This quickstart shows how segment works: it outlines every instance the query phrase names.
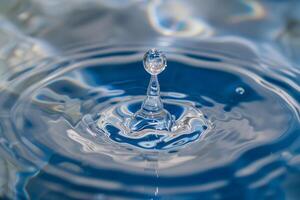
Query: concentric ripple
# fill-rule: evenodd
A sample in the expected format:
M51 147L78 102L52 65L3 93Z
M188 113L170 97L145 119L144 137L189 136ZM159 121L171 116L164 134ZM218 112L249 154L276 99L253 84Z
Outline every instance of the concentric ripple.
M129 126L129 122L141 106L144 97L129 97L121 99L110 107L106 108L103 110L98 110L98 116L94 117L89 114L84 117L83 120L84 125L88 127L88 132L95 136L101 136L106 133L110 139L118 143L126 143L136 147L147 149L156 149L161 150L172 149L184 145L189 142L197 140L210 126L205 120L200 110L192 106L193 102L184 101L166 100L165 106L171 113L174 118L175 123L172 127L171 131L161 130L156 130L145 128L140 131L132 131Z
M165 107L178 121L178 130L184 125L194 125L193 134L167 134L163 131L154 134L150 132L145 135L130 135L125 126L117 121L113 124L120 130L99 131L112 128L105 118L114 115L115 119L130 116L140 108L148 82L146 75L140 62L146 47L142 46L86 46L61 57L48 59L33 66L26 66L23 70L10 74L1 82L0 117L1 151L12 169L19 172L17 178L10 178L9 183L8 196L50 199L62 197L67 198L94 199L116 198L141 199L160 198L197 199L200 195L203 199L222 198L243 198L250 196L254 198L273 197L281 195L281 181L291 168L300 169L293 160L298 151L294 144L298 141L299 127L299 104L294 79L279 73L286 72L290 69L283 66L281 71L273 69L275 64L263 61L249 48L241 43L228 42L200 43L205 49L194 49L184 46L163 49L168 55L169 69L160 75L161 92ZM238 48L242 54L236 55L225 50ZM290 71L294 77L299 75L294 71ZM35 188L44 188L42 194Z

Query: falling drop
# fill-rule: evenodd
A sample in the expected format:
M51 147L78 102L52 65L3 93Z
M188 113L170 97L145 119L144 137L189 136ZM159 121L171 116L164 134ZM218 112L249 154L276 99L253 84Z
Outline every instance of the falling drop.
M151 76L147 91L147 95L143 102L140 110L135 113L131 120L130 124L130 128L132 131L136 131L144 129L165 130L170 131L171 127L173 123L171 114L163 108L163 104L160 95L160 87L159 82L157 76L159 74L166 68L167 64L166 56L160 51L155 49L150 49L144 56L143 63L145 69Z

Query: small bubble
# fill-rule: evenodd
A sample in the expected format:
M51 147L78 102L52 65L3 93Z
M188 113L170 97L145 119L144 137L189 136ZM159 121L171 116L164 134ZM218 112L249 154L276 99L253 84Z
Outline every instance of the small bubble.
M157 75L161 73L166 68L167 64L167 60L165 55L160 51L156 49L149 49L145 54L143 60L144 67L146 71L152 75Z
M244 88L240 87L237 87L235 90L235 92L241 95L243 95L245 92Z

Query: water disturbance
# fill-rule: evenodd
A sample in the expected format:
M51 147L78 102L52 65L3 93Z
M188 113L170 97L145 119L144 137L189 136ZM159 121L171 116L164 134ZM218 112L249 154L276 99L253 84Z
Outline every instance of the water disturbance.
M263 60L247 43L227 41L179 43L173 47L156 46L165 53L145 45L84 45L60 55L25 64L21 67L8 72L1 80L0 107L0 148L5 168L0 168L6 176L6 195L14 199L164 199L209 199L237 199L252 198L261 199L282 197L284 187L282 183L285 177L300 170L299 160L299 96L294 87L299 76L298 72L270 60ZM282 71L290 73L283 76Z
M300 11L300 0L264 0L260 1L242 0L231 1L217 0L154 0L150 1L124 0L53 0L49 1L27 0L2 0L0 4L0 199L85 200L230 200L300 199Z
M104 134L114 141L121 143L125 143L146 149L156 149L163 150L173 148L177 146L181 146L189 142L199 139L201 134L206 130L208 130L209 126L199 109L192 105L181 101L166 99L165 104L172 108L172 113L165 109L160 94L160 86L157 76L167 67L167 61L165 55L161 52L155 49L150 49L144 56L143 62L145 70L151 75L150 81L148 87L146 96L127 99L116 104L104 108L97 113L95 117L88 115L83 118L83 121L93 135Z

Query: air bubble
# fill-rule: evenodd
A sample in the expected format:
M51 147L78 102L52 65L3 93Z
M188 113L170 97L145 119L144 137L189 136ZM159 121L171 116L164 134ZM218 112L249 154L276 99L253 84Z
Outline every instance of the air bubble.
M235 90L235 92L241 95L243 95L245 92L244 88L240 87L237 87Z

